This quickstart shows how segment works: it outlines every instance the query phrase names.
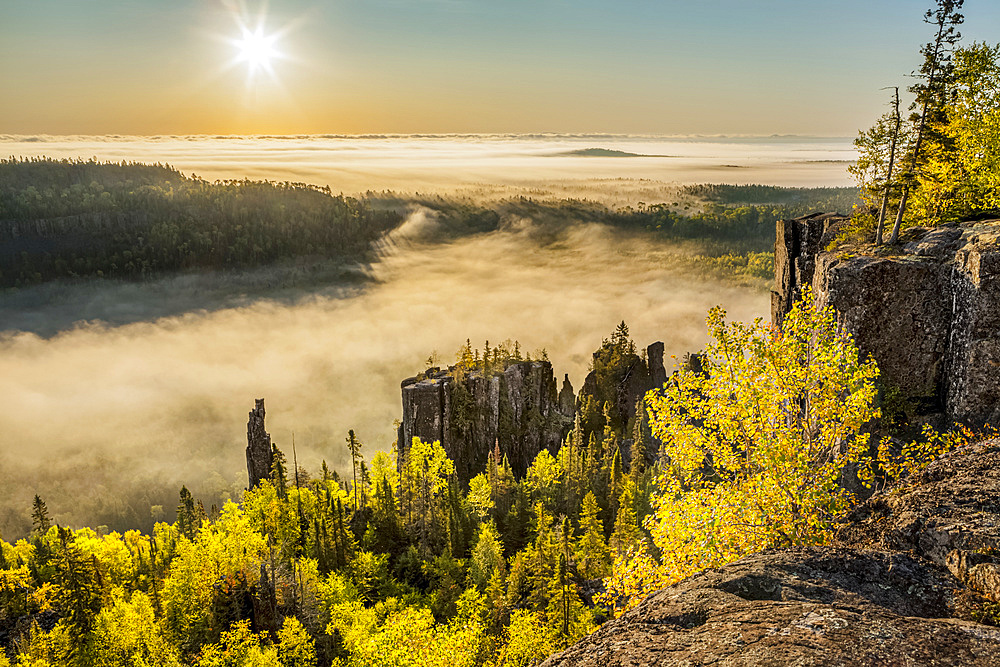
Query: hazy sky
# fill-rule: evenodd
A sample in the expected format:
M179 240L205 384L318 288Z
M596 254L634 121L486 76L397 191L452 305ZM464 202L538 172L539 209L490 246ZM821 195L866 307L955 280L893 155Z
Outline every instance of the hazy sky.
M852 135L879 113L887 94L879 87L907 83L905 75L919 64L918 48L931 34L920 18L931 0L684 0L358 0L254 2L223 0L0 0L0 133L96 134L482 132L718 133ZM270 64L248 77L249 63L239 60L240 19L254 30L263 14L263 36L274 36ZM968 0L965 38L995 40L1000 34L1000 2Z

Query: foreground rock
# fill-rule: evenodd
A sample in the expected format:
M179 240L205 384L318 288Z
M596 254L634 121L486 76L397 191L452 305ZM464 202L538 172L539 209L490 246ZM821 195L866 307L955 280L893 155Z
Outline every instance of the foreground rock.
M847 518L835 547L768 551L700 574L647 597L637 608L602 626L597 632L545 662L545 667L587 665L606 667L650 665L1000 665L1000 628L976 622L1000 596L1000 439L962 448L932 465L912 485L876 495Z
M834 307L841 328L852 335L861 351L877 360L885 385L897 389L909 404L909 416L932 421L954 420L981 424L1000 422L1000 221L995 220L946 225L932 229L917 227L904 230L901 247L843 247L827 250L846 218L828 213L778 222L775 252L775 289L772 295L772 321L779 324L805 286L811 286L820 305Z

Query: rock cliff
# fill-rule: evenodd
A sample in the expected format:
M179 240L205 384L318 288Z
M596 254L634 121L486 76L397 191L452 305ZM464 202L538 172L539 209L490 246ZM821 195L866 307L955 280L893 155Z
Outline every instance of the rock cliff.
M663 362L664 346L663 342L655 342L647 347L645 356L630 354L613 368L607 368L602 377L598 370L592 370L586 377L580 392L581 397L587 395L595 397L599 403L609 402L620 424L627 425L635 414L635 405L650 389L661 388L666 381L666 372ZM596 352L594 356L596 361L600 352Z
M845 217L825 214L778 222L775 252L775 287L772 297L772 320L778 326L805 285L812 286L819 304L833 306L842 329L852 335L862 352L875 358L881 370L884 385L897 388L908 402L910 418L965 422L971 424L1000 423L1000 229L1000 221L967 222L930 229L917 227L905 230L900 247L826 249Z
M556 451L572 425L572 414L565 414L565 406L572 404L565 391L572 397L572 387L565 381L561 401L549 361L523 361L511 363L501 372L486 375L479 371L457 374L454 368L446 370L431 368L419 378L409 378L401 383L403 413L398 434L399 455L404 456L414 436L426 441L439 441L455 464L457 477L464 483L485 469L489 452L496 446L509 461L516 476L522 476L536 455L544 448Z
M1000 598L1000 439L958 449L933 464L908 486L877 494L848 516L835 546L767 551L700 574L648 596L638 607L599 628L595 633L543 663L543 667L653 665L925 665L1000 665L1000 629L977 621L997 622Z
M414 436L426 441L439 441L455 464L457 477L464 483L485 469L489 453L496 447L508 460L515 475L520 479L542 448L555 453L572 427L578 402L567 374L558 392L550 361L520 361L506 363L504 370L485 374L480 370L465 371L432 367L419 376L401 382L402 416L397 434L398 453L401 462ZM589 373L579 395L595 397L599 406L608 401L621 426L628 425L635 412L636 403L652 388L661 387L667 378L663 362L664 344L657 342L647 346L645 356L629 354L613 367ZM630 440L625 439L622 455L627 466ZM649 437L651 451L646 456L654 457L657 444Z
M256 488L261 480L270 478L272 461L272 451L270 435L265 430L265 416L264 399L255 399L255 408L249 412L247 431L248 444L246 450L247 465L250 491Z

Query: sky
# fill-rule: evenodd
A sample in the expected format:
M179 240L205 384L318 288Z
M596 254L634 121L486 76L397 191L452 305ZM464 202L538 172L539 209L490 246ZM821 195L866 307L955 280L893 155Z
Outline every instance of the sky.
M930 0L844 0L833 2L790 0L289 0L267 3L229 0L0 0L0 134L121 134L480 133L791 134L849 137L879 114L889 95L881 87L908 84L907 74L919 65L919 48L932 34L921 18ZM968 0L963 30L966 40L996 40L1000 32L1000 2ZM241 55L242 25L267 40L272 57L255 67Z

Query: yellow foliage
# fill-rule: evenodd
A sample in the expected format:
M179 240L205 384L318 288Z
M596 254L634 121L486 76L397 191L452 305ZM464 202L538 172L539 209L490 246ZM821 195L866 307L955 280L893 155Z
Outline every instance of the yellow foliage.
M782 332L756 321L751 325L727 323L722 308L712 309L706 322L713 337L703 356L703 374L684 369L674 376L661 393L651 392L647 398L653 432L662 441L669 464L658 480L653 513L645 522L657 551L663 555L657 561L643 544L617 560L605 600L618 607L636 605L643 593L768 547L812 545L824 542L832 535L834 515L846 508L853 498L837 483L845 466L860 461L869 440L860 427L880 414L875 407L877 368L872 361L862 362L852 340L838 333L832 310L816 308L809 290L785 319Z
M374 611L362 607L357 603L346 603L334 609L334 619L327 632L339 631L350 654L349 666L382 667L473 667L482 643L484 629L477 620L459 616L449 624L436 624L428 608L404 607L388 615L382 623L378 623Z
M527 667L537 664L553 653L557 647L557 637L555 631L545 625L538 615L529 610L520 609L513 612L510 623L505 634L506 641L493 665L497 667Z
M223 633L219 643L205 646L195 664L196 667L273 667L280 664L276 647L266 645L266 633L256 634L250 630L250 621L242 620L233 624L229 631Z
M879 442L877 458L869 461L859 470L859 477L870 486L878 490L892 483L914 478L935 460L948 452L971 442L998 437L1000 431L989 425L976 431L961 424L949 432L941 433L926 425L922 428L922 438L912 441L899 444L887 436Z
M22 566L18 568L6 570L0 570L0 593L13 593L21 589L31 588L31 578L28 566Z

